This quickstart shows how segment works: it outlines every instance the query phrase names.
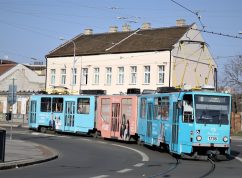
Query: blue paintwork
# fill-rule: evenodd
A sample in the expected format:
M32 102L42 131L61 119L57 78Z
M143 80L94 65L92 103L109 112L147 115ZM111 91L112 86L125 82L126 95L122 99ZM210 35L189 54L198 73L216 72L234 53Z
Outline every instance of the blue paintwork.
M75 132L87 133L95 128L95 103L96 99L95 96L83 95L33 95L30 99L29 106L30 104L29 111L29 128L38 130L41 127L51 128L50 125L51 118L55 119L55 127L56 131L63 132L68 132L77 133ZM42 112L40 111L41 99L44 97L59 98L63 98L63 108L62 112ZM89 98L90 100L90 109L89 113L85 114L78 114L77 111L77 99L80 98ZM30 105L32 104L30 103L36 103L34 104ZM69 109L67 109L68 107L69 105Z
M192 154L195 145L198 145L202 147L206 147L206 146L211 147L214 145L220 147L225 147L226 144L228 148L230 144L230 126L231 104L231 95L223 93L199 91L191 91L187 92L183 91L182 92L164 93L160 93L144 95L139 96L138 113L138 133L140 141L144 142L145 144L159 146L164 145L169 146L169 151L180 155L183 154ZM229 106L228 118L229 122L227 125L215 124L209 124L197 123L195 117L196 113L195 108L195 103L194 95L217 96L224 96L229 97ZM178 109L177 104L178 100L182 101L185 94L192 95L193 99L193 116L194 122L190 123L183 122L183 109ZM154 115L155 98L169 96L169 116L167 120L161 119L156 119ZM146 113L143 119L141 115L142 105L141 101L146 99ZM197 141L196 138L198 135L202 137L202 141ZM222 138L226 136L229 140L225 143ZM229 147L226 151L226 155L230 153ZM151 124L152 128L149 130ZM209 138L213 138L210 141Z

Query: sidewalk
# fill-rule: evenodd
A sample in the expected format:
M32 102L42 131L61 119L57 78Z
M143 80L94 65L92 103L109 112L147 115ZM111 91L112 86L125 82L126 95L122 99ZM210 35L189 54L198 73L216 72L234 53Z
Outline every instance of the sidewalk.
M6 140L5 151L5 162L0 162L0 170L7 169L16 168L31 165L40 163L52 160L58 158L58 153L54 150L43 145L38 144L25 141L17 140Z
M0 127L12 127L10 126L15 127L29 128L28 127L28 123L18 122L14 121L16 122L8 121L0 120Z

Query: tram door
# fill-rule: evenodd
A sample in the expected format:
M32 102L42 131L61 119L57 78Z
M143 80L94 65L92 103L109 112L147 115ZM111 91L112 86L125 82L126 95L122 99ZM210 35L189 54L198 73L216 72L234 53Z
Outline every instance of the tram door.
M74 115L75 111L75 102L73 101L66 101L65 104L65 110L64 119L65 117L64 124L64 129L65 131L69 131L73 130L74 126L74 122L75 118L74 119L75 113Z
M120 103L112 103L112 107L111 120L111 137L119 137L119 131L120 115Z
M36 100L32 100L30 103L30 116L29 120L30 124L35 124L36 122L36 113L37 101Z
M172 139L171 150L174 152L178 152L178 139L179 123L179 110L177 106L177 102L174 102L173 105L173 112L172 127Z
M153 107L152 103L148 103L147 118L147 127L146 138L146 142L152 144L153 144L152 141L152 115Z

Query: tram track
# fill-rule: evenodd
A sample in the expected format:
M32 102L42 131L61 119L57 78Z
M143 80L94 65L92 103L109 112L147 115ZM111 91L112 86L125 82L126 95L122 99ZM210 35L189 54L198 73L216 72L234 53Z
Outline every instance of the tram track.
M216 166L214 161L211 159L209 157L207 161L211 164L210 167L209 171L204 174L198 178L204 178L208 176L213 172L214 172Z
M180 163L180 159L176 158L176 163L171 163L171 166L167 169L160 172L154 175L147 177L150 178L154 178L162 176L167 176L167 174L173 171L177 168Z

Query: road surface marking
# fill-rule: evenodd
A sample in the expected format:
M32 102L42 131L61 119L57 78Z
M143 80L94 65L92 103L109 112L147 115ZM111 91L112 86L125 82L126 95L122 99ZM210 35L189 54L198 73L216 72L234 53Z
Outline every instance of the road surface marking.
M103 144L107 144L107 142L101 141L96 141L99 143Z
M119 173L125 173L133 170L131 169L125 168L127 169L123 169L116 172Z
M144 165L144 163L137 163L139 164L135 164L134 167L140 167Z
M112 145L124 148L129 149L138 153L142 156L142 161L147 161L145 162L149 161L149 157L144 153L138 150L128 147L116 144L112 144Z
M80 139L86 141L92 141L90 139L82 138Z
M110 176L108 175L99 175L101 176L89 177L92 178L105 178Z
M236 157L234 158L238 160L238 161L242 162L242 158L238 157Z

